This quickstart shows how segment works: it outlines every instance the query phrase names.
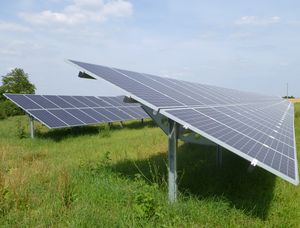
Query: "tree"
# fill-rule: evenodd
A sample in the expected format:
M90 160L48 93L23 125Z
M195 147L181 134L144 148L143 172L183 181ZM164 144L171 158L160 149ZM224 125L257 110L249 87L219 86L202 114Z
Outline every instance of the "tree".
M25 70L18 68L16 68L4 76L2 78L2 85L0 88L0 99L4 101L4 99L3 93L19 93L34 94L36 89L35 85L29 81L28 76L29 75L23 71Z
M19 93L34 94L36 89L35 85L29 81L28 76L29 75L23 71L25 70L18 68L16 68L4 76L2 78L2 86L0 86L0 117L2 114L2 118L6 118L4 117L9 116L20 114L22 113L20 109L16 107L13 103L7 100L6 99L3 94L6 93Z

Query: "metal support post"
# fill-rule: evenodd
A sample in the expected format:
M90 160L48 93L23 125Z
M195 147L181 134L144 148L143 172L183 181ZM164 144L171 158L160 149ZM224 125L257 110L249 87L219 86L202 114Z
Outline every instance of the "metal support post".
M220 168L222 165L222 150L221 146L217 145L217 164Z
M168 194L170 203L174 203L176 201L177 195L177 185L176 181L177 177L177 165L176 156L177 148L178 134L178 130L177 123L174 121L169 119L169 123L168 144Z
M30 135L33 140L34 137L34 118L31 116L29 116L30 131Z
M142 125L144 123L144 119L142 117L141 121Z
M120 123L121 128L123 128L123 122L121 120Z

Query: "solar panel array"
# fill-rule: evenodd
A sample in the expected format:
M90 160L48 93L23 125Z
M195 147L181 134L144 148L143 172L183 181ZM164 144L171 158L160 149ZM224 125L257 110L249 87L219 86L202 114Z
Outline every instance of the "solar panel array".
M59 128L94 124L108 122L122 121L134 119L141 119L149 117L140 106L138 103L129 104L123 102L123 96L115 97L76 96L41 95L25 94L4 94L5 96L16 104L29 114L50 128Z
M100 77L125 90L134 99L186 127L246 159L294 184L298 184L298 172L295 141L294 120L294 109L293 104L278 97L266 96L213 86L156 76L92 64L75 61L70 61L81 68L92 77Z

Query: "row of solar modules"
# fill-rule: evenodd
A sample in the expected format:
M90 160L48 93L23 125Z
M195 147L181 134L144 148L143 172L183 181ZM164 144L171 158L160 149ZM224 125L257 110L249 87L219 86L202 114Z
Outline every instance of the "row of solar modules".
M122 88L141 99L153 105L152 107L160 108L173 107L199 106L216 105L237 104L246 103L268 101L279 101L281 98L275 97L263 96L251 93L238 91L231 89L227 89L214 86L206 85L179 80L161 77L148 74L129 71L115 68L111 68L98 65L91 64L74 61L70 61L75 64L94 74Z
M123 121L135 119L143 119L149 117L140 106L138 103L131 104L123 102L123 96L115 97L104 97L82 96L67 96L45 95L19 94L3 94L9 99L23 109L30 115L50 128L59 128L94 124L106 122L110 122Z
M124 70L92 64L75 61L70 61L94 77L99 77L121 88L142 104L154 110L159 110L160 113L182 125L188 125L191 130L202 135L212 141L252 162L253 160L258 161L258 165L279 176L295 184L299 182L298 177L297 162L294 131L294 120L293 105L289 102L278 97L265 96L257 94L195 83Z

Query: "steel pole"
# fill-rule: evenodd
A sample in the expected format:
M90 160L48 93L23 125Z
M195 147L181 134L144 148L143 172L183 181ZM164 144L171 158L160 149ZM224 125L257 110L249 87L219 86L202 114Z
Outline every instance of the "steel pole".
M34 118L31 116L29 116L30 124L30 135L33 140L34 138Z
M177 123L174 121L169 119L169 124L168 145L168 195L170 203L174 203L176 201L177 195L177 182L176 184L177 176L177 165L176 156L177 148L178 134L178 130Z

